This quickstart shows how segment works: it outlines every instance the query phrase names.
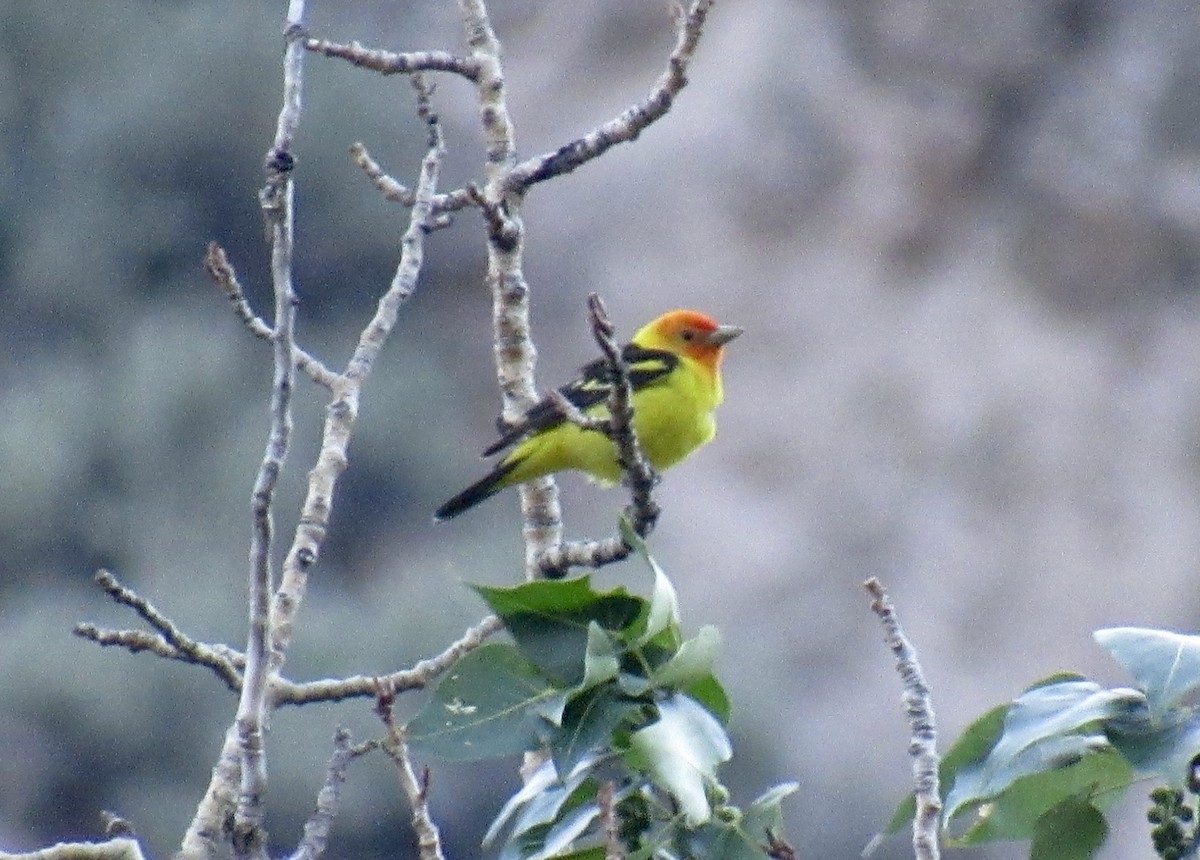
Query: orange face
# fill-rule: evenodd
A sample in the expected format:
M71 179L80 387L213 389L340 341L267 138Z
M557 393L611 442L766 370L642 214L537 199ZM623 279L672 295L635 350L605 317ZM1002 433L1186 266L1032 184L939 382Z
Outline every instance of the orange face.
M721 325L705 314L688 310L674 310L663 315L645 328L653 332L652 338L660 345L709 365L714 366L719 363L723 346L741 334L743 329L735 326Z

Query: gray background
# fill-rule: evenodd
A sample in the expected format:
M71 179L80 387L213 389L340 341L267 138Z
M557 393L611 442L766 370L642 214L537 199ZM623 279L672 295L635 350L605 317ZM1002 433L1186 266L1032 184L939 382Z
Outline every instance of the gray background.
M748 329L730 351L719 441L668 475L654 551L677 582L688 626L717 623L726 638L720 671L734 699L737 801L788 778L802 786L785 808L803 857L854 857L908 786L907 741L894 673L859 583L872 574L885 580L922 655L946 735L1051 671L1077 668L1113 685L1126 681L1089 637L1094 628L1122 623L1196 630L1200 328L1196 290L1200 243L1200 9L1181 1L721 0L677 108L637 142L531 194L525 211L541 385L558 384L592 355L582 300L597 289L624 333L671 306L693 306ZM88 582L96 566L109 566L200 639L242 642L250 488L265 439L270 352L242 329L198 267L207 240L225 244L258 309L267 312L267 258L254 194L279 103L282 3L120 1L103 5L0 2L0 476L0 847L17 849L96 833L100 807L129 816L157 857L174 848L203 789L235 700L201 670L98 648L69 636L74 622L132 623ZM514 582L521 559L512 493L446 526L429 522L435 505L475 477L496 410L479 215L467 212L428 241L428 269L368 387L327 550L313 580L288 674L300 678L395 669L435 651L483 612L463 581ZM380 200L344 154L359 139L399 178L414 176L423 140L407 84L309 57L297 179L301 342L340 366L394 267L406 213ZM521 154L550 150L635 101L658 75L672 39L665 2L494 2ZM279 851L293 844L318 788L334 725L375 733L367 702L277 713L272 742L272 832ZM451 3L312 3L314 33L393 49L462 48ZM411 840L398 790L382 758L354 765L332 857L404 856ZM517 780L505 762L489 768L437 767L433 798L455 857L475 856L479 833ZM436 101L448 135L447 187L479 176L481 141L468 86L440 78ZM299 385L295 443L278 509L281 534L289 535L321 421L321 392ZM623 498L564 479L570 534L607 534ZM1139 784L1107 858L1149 856ZM1021 857L1019 844L972 856ZM881 856L910 856L900 837Z

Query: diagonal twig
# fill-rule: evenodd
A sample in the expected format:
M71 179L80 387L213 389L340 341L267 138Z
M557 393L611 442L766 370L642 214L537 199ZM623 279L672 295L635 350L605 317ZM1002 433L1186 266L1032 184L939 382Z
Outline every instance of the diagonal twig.
M666 69L647 96L617 116L583 136L550 152L529 159L516 166L506 177L507 188L514 192L520 192L535 184L572 171L602 154L615 145L635 140L645 128L662 117L670 110L675 98L687 83L686 73L700 38L713 0L691 0L686 9L679 11L677 39Z
M415 204L417 198L416 191L403 184L387 173L371 155L363 143L357 142L350 146L351 158L385 199L409 207ZM438 214L458 211L476 204L469 189L463 188L456 191L434 195L431 200L431 210Z
M240 691L242 680L238 667L241 656L222 647L206 645L189 637L151 603L123 584L108 570L99 570L94 580L116 602L130 608L156 631L158 635L138 630L110 630L87 623L76 624L73 633L103 646L120 646L134 653L147 651L158 656L204 666L210 669L232 690Z
M462 656L478 647L485 639L504 628L498 616L491 615L470 628L457 640L439 654L421 661L412 667L382 677L362 675L336 679L329 679L300 683L278 679L274 693L275 706L298 705L318 701L338 701L354 697L376 696L380 682L384 683L393 693L424 687L448 669Z
M204 266L210 277L230 301L237 316L257 338L270 341L274 338L274 331L268 324L255 314L248 301L224 250L216 242L209 242L204 259ZM331 388L334 375L322 362L298 346L293 344L293 360L297 368L316 383L327 389Z
M318 795L314 812L305 823L303 840L287 860L317 860L324 854L340 801L341 787L344 783L349 765L353 760L375 748L376 742L352 746L350 732L339 727L334 736L334 751L328 763L325 781Z

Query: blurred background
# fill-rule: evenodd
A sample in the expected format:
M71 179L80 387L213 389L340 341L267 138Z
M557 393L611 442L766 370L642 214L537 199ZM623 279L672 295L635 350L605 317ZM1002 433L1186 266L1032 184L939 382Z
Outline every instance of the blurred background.
M1131 624L1197 631L1200 540L1200 98L1200 6L1153 0L721 0L712 15L686 89L665 121L572 175L533 189L525 210L540 386L559 384L593 354L583 297L599 290L624 336L668 307L693 306L748 330L729 352L719 440L667 476L653 549L678 586L686 625L718 624L726 639L719 671L734 699L735 761L725 776L742 804L784 779L802 786L785 807L792 839L805 857L855 857L910 785L899 683L860 584L876 575L889 587L931 682L945 743L979 713L1056 670L1077 669L1112 685L1127 681L1090 638L1096 627ZM154 857L173 851L204 789L235 699L206 671L89 644L69 634L76 621L133 625L90 581L107 566L199 639L242 645L251 484L266 440L270 349L247 334L200 270L205 243L223 243L260 314L269 315L268 258L255 196L279 104L283 2L116 0L103 6L0 0L0 542L0 848L18 850L98 834L101 808L129 817ZM478 475L497 409L480 218L469 211L427 241L427 267L367 388L326 551L313 577L288 673L298 679L393 670L437 651L484 612L463 582L514 583L520 576L519 514L511 492L449 524L432 525L433 508ZM395 177L412 181L425 143L407 83L310 56L297 157L299 334L303 346L340 368L393 271L407 212L380 199L345 154L360 139ZM521 155L551 150L640 99L660 73L674 36L664 0L493 2ZM278 712L273 723L270 827L278 854L294 845L319 787L336 725L368 738L378 731L366 701ZM315 35L398 50L464 46L453 3L310 3ZM386 761L376 756L353 765L330 857L413 856L406 810ZM475 856L484 826L518 782L512 764L435 768L432 796L453 857ZM480 177L481 143L471 88L443 76L435 96L449 146L444 188ZM300 380L293 446L276 513L280 536L288 538L317 445L323 392ZM570 477L562 481L571 536L608 535L625 498ZM1149 786L1135 786L1105 858L1150 857L1143 815ZM969 855L1021 858L1022 844ZM900 836L879 857L912 856Z

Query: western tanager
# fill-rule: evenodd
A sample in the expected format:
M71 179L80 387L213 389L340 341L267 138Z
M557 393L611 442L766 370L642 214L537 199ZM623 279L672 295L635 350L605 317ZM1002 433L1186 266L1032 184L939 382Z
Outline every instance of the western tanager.
M634 427L647 459L659 471L678 462L714 437L715 425L712 413L724 398L720 370L724 346L742 332L741 328L719 324L700 312L674 309L640 328L622 354L628 367L633 395ZM561 409L551 398L542 399L516 424L483 452L487 457L513 445L517 446L494 466L490 473L442 505L435 513L436 520L452 518L505 488L554 472L576 469L606 484L620 479L615 446L602 432L584 429L564 418ZM578 378L558 391L586 416L608 417L609 369L603 358L586 365Z

